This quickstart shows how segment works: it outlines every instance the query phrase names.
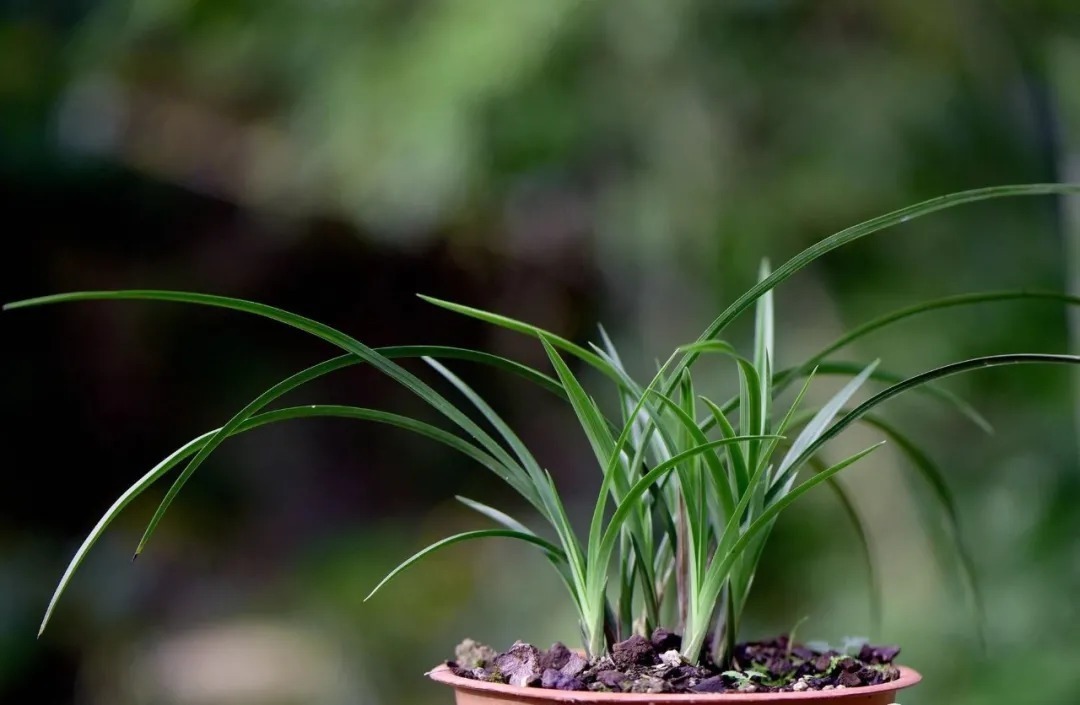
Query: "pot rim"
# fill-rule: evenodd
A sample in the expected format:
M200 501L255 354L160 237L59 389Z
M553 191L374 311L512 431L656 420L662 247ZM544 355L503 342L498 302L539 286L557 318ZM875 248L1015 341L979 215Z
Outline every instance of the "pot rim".
M457 676L444 664L425 674L434 681L451 686L456 689L512 697L536 702L545 701L564 703L681 703L704 704L764 702L785 702L827 697L838 700L885 692L892 692L915 685L923 679L916 670L899 665L900 675L898 679L881 684L826 691L812 690L797 692L687 694L610 693L605 692L567 691L529 687L522 687L479 681Z

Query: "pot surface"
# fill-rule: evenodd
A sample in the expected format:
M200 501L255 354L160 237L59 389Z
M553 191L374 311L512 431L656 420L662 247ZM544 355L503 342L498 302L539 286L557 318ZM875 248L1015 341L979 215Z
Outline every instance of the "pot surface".
M551 703L625 703L663 705L721 705L725 703L782 703L797 702L803 705L835 703L839 705L893 705L897 691L917 684L922 676L912 669L900 666L900 678L884 684L839 690L770 693L668 694L610 693L529 688L477 681L456 676L443 664L427 674L431 679L454 688L457 705L543 705Z

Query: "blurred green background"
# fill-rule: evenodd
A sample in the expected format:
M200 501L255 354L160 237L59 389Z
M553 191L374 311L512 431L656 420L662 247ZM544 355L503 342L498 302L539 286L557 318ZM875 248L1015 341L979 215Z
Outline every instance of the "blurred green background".
M417 291L497 310L585 342L602 321L638 371L693 337L752 280L761 256L779 263L819 238L870 216L953 190L1003 183L1080 179L1080 10L1074 1L543 0L6 0L0 4L0 185L5 210L2 300L80 288L176 288L234 295L283 306L343 328L371 345L429 342L475 346L544 366L535 342L453 317L414 298ZM342 421L308 421L261 430L227 443L187 487L138 563L128 560L158 495L136 502L94 550L41 640L33 637L52 588L79 541L122 489L178 445L221 422L270 384L335 352L294 332L232 314L147 304L89 304L3 315L4 482L0 494L0 701L7 702L163 705L448 703L452 697L421 677L465 635L503 647L518 638L542 644L577 638L563 590L539 556L496 542L453 548L416 567L367 605L361 598L399 560L436 537L486 523L451 500L455 493L518 507L483 470L400 432ZM1056 368L988 371L950 382L997 426L993 437L924 398L899 399L888 411L945 466L988 604L988 650L981 654L951 554L936 550L929 494L896 452L885 450L845 478L870 523L885 587L885 624L873 632L855 537L829 492L815 493L777 526L743 637L773 636L809 615L799 634L832 642L852 634L904 645L903 659L927 677L904 703L1073 703L1080 680L1080 480L1076 378ZM980 203L909 223L829 256L777 290L779 362L793 363L860 321L924 298L998 288L1080 289L1080 204L1047 198ZM934 313L878 335L844 355L909 373L978 353L1068 350L1080 322L1051 303L1008 303ZM580 519L600 483L571 412L516 380L458 364L456 368L504 413L552 470ZM293 402L344 402L423 414L416 402L370 372L349 369L290 397ZM717 367L716 390L733 384ZM744 345L747 320L732 333Z

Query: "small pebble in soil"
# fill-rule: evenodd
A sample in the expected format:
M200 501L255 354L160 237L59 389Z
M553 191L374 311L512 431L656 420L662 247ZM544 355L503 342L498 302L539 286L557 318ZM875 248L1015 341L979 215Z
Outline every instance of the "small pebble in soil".
M612 669L598 671L594 677L594 681L612 690L621 690L624 683L628 682L627 675L620 671Z
M680 656L681 637L662 629L656 629L650 637L636 635L614 644L610 654L590 661L560 642L543 651L519 640L503 653L471 640L465 640L455 651L455 660L447 663L454 674L465 678L512 685L574 691L653 693L692 693L812 691L855 688L888 682L899 678L899 669L892 664L900 651L898 647L863 645L857 657L827 649L819 651L800 644L789 644L788 637L736 645L733 653L734 671L721 672L713 663L688 664Z
M662 665L672 668L676 668L682 664L682 660L681 656L677 650L673 649L660 654L659 658Z
M510 685L521 687L539 685L541 680L540 664L540 654L537 648L529 644L518 641L506 652L495 657L494 664Z
M576 678L565 674L560 671L549 668L543 672L541 679L541 687L560 690L569 691L585 690L585 686L583 682Z
M467 638L462 641L455 649L455 660L460 667L471 668L482 667L494 661L495 657L498 655L496 651L490 647Z

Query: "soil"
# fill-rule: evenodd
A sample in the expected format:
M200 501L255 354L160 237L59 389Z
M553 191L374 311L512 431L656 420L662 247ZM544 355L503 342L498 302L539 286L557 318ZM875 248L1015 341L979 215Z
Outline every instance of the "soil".
M519 641L502 653L468 639L456 648L455 659L446 663L457 676L478 680L560 690L651 693L682 693L767 692L844 689L878 684L898 679L900 670L892 663L901 650L897 647L864 645L843 652L829 649L816 650L800 644L792 644L785 635L772 640L740 644L735 649L732 670L722 672L710 663L688 664L679 656L680 636L659 628L649 638L637 635L615 644L608 655L589 661L559 642L544 650Z

